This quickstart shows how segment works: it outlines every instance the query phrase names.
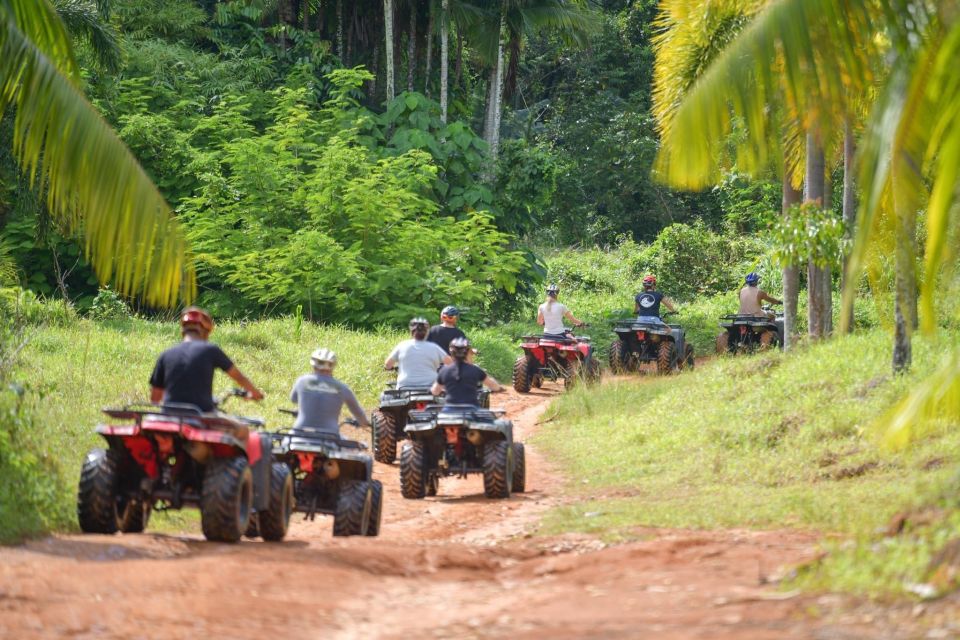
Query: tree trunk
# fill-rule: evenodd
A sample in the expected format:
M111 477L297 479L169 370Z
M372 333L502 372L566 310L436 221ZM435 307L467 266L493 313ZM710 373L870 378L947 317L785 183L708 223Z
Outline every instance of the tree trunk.
M416 43L417 9L415 0L410 7L410 19L407 45L407 56L408 60L407 71L407 91L412 92L414 89L414 80L416 68Z
M441 27L441 49L440 72L440 98L441 120L443 124L447 124L448 94L448 80L449 66L448 61L449 55L449 0L442 0Z
M856 147L851 124L849 120L845 123L844 140L844 173L843 196L843 218L845 238L850 242L854 239L857 210L856 191L854 169L854 162ZM848 287L856 287L856 283L849 280L851 276L847 273L848 263L848 255L845 255L841 276L841 290L845 291ZM848 333L852 332L854 323L853 304L847 312L844 324Z
M898 207L897 190L894 186L894 205L897 229L895 240L895 339L893 355L893 373L904 373L910 368L912 360L912 331L917 327L917 298L915 245L916 227L916 212Z
M385 64L386 69L385 96L387 103L391 102L394 98L394 49L393 26L393 0L384 0Z
M786 351L793 347L796 337L796 327L799 292L799 268L796 264L782 267L784 306L784 347ZM792 206L800 203L802 199L802 192L793 188L790 178L791 171L790 167L785 167L782 189L782 215L786 216Z
M305 0L302 4L302 29L305 33L309 31L309 23L310 11L309 2Z
M820 269L821 299L822 299L820 323L822 335L825 337L831 334L833 329L832 312L833 308L832 301L832 266L828 265ZM833 192L831 171L827 170L825 176L823 206L824 209L832 212L833 208L832 197Z
M455 87L459 87L461 85L462 77L462 62L463 58L462 54L463 48L463 37L461 29L458 24L457 31L457 45L456 52L455 75Z
M379 63L380 45L379 41L376 41L373 49L371 65L371 73L373 77L370 83L370 95L374 102L376 102L377 92L377 83L379 71Z
M504 56L506 25L506 0L501 5L499 35L496 64L491 75L488 111L488 121L485 133L489 148L490 163L488 170L488 178L492 180L495 174L495 169L499 145L499 132L501 116L501 105L504 75Z
M825 184L824 153L815 134L807 133L807 140L804 194L805 202L812 202L822 207L824 203ZM808 264L807 270L808 276L807 288L808 296L808 335L812 338L820 338L824 335L823 318L823 271L811 260Z
M340 58L342 63L344 59L343 22L343 9L342 4L343 0L337 0L336 7L337 33L336 32L337 44L337 54ZM385 13L386 11L386 4L388 0L384 0L385 4Z
M434 3L431 1L428 6L429 15L426 36L425 74L424 78L424 94L429 98L431 94L431 77L433 49L433 42L435 22L435 18Z

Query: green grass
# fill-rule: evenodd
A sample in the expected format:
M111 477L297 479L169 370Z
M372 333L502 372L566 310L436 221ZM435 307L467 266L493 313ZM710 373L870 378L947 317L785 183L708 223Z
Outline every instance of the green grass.
M30 340L8 380L25 390L19 401L8 391L0 392L0 436L14 436L19 456L5 455L0 445L0 487L14 494L31 493L16 500L0 491L0 541L11 541L47 531L74 527L75 484L85 451L104 444L92 427L105 419L100 408L147 399L149 392L148 380L158 353L180 340L177 325L136 319L104 322L77 320L57 326L30 329ZM310 370L309 354L320 345L338 352L337 376L352 387L364 407L374 409L381 389L392 376L381 368L392 347L407 336L399 331L360 332L343 328L304 323L298 332L293 318L248 322L229 322L218 325L212 337L250 379L266 392L262 404L231 400L224 410L265 417L269 428L284 427L290 420L276 409L289 406L289 391L295 379ZM478 363L506 380L517 352L515 343L493 330L469 330L481 350ZM174 515L158 517L156 525L174 530L185 521ZM218 372L214 391L222 392L233 386L230 379Z
M627 539L644 535L642 527L659 526L706 528L737 527L809 529L868 541L896 513L942 495L960 460L960 432L955 425L929 424L924 436L906 451L891 451L882 447L870 425L932 365L941 349L919 341L915 345L915 371L901 379L890 376L890 339L885 333L872 332L808 347L791 354L772 353L747 357L718 359L692 373L666 378L647 377L605 385L602 392L578 390L553 403L535 443L561 463L580 502L551 512L541 527L544 534L572 531L595 533L609 539ZM896 590L894 582L871 570L856 578L842 565L860 566L837 553L837 566L830 559L804 576L807 583L861 591ZM928 558L937 537L925 534L923 540L885 544L916 561L886 573L916 575L923 558ZM908 554L902 550L912 544L919 549ZM862 544L850 548L862 554Z

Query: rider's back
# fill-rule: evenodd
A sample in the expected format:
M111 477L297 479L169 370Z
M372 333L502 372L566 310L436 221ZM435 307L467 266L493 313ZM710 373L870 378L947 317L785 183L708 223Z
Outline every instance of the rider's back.
M441 347L434 343L426 340L409 339L399 344L391 354L390 358L398 363L399 369L397 384L398 389L430 387L437 380L437 372L447 354Z
M478 366L465 362L455 362L441 368L437 381L444 387L445 397L445 404L455 404L478 405L479 387L487 377L486 372Z
M739 293L740 306L738 314L745 315L764 316L765 312L762 308L760 297L762 292L758 287L744 286Z
M217 368L227 372L233 365L228 356L215 344L201 340L187 340L164 351L158 359L150 381L151 386L164 389L163 402L192 404L204 411L213 411L215 407L212 390L214 373Z
M313 373L299 377L295 383L291 395L291 401L298 403L298 416L293 428L307 427L334 434L339 434L339 418L343 404L347 402L353 404L357 403L354 395L347 385L329 375Z
M564 317L568 310L566 306L554 300L543 303L539 306L538 311L543 317L544 321L543 330L545 334L563 335L566 331L563 321Z

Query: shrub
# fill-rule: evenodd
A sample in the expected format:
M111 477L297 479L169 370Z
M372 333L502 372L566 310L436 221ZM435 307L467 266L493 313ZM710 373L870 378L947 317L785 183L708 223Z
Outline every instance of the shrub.
M97 295L93 300L88 314L91 319L98 320L109 320L126 319L131 317L131 313L129 307L116 291L107 286L100 289Z

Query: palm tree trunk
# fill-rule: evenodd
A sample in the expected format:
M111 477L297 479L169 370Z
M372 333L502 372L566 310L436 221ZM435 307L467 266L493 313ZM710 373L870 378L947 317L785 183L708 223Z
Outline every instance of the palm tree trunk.
M894 210L897 228L894 260L895 264L895 329L893 359L893 370L895 374L906 372L910 368L912 361L912 331L917 327L917 296L915 242L916 234L916 213L909 207L902 204L897 192L897 178L894 174L893 179L894 187L893 192ZM898 165L894 162L892 172L897 171Z
M414 79L416 67L416 43L417 9L416 2L412 0L410 8L410 19L408 37L407 58L408 56L407 79L407 91L412 92L414 89Z
M462 79L463 43L463 35L460 27L458 24L457 31L457 45L456 52L455 75L455 87L460 87Z
M824 168L825 162L823 150L814 134L808 132L807 141L804 194L805 202L813 202L822 207L824 202L825 182L824 177L825 173ZM808 264L807 270L808 314L808 335L812 338L822 337L824 328L822 324L823 312L823 297L822 270L811 260Z
M495 173L495 166L498 154L499 140L499 132L501 117L501 105L503 89L504 71L504 56L506 29L506 19L507 11L506 0L501 4L498 46L496 64L491 76L488 112L487 141L489 146L490 164L488 171L488 176L491 180Z
M337 30L336 34L337 42L337 54L343 62L344 59L343 23L343 9L342 4L343 0L337 0L336 7ZM384 1L386 5L387 0Z
M441 123L446 124L447 120L448 98L448 82L449 66L448 62L449 54L449 0L442 0L441 27L440 93Z
M385 98L388 103L394 99L394 49L393 26L393 0L384 0L384 13L385 51L386 81L385 85L386 91Z
M820 312L821 314L820 321L821 333L823 337L830 335L833 329L832 312L832 267L828 265L820 268L821 302ZM825 171L823 206L825 210L832 211L833 207L832 200L833 189L831 175L831 171Z
M431 1L428 6L428 11L429 15L426 36L425 75L424 78L424 94L429 98L431 94L430 86L432 65L433 45L433 35L435 24L435 18L434 3Z
M794 344L796 336L796 327L799 293L799 268L796 264L782 267L784 306L784 350L789 350ZM802 202L802 193L798 190L793 188L790 177L791 167L785 167L782 189L782 215L786 216L791 207Z
M310 15L310 9L308 0L302 3L302 29L305 33L309 31Z
M851 242L854 234L856 219L856 210L857 206L854 170L854 162L856 147L851 124L849 120L845 123L844 140L844 174L843 197L843 213L844 233L847 240ZM849 281L849 276L847 272L848 256L845 255L841 280L841 291L857 285ZM844 322L848 333L852 332L854 323L853 305L851 305Z

